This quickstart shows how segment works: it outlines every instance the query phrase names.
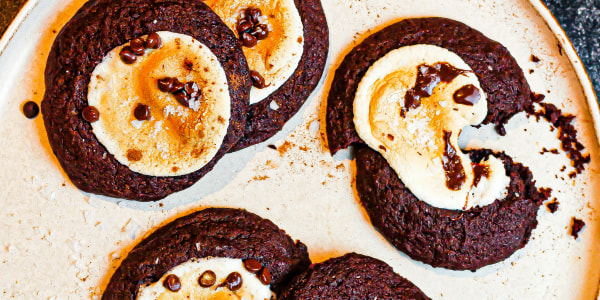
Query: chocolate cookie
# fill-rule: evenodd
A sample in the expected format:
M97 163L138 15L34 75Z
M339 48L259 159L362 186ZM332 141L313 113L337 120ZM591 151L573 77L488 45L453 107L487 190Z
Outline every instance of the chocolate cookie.
M325 66L329 48L328 27L324 12L319 0L294 0L302 21L304 33L304 47L301 59L297 68L292 75L281 87L266 98L259 102L251 105L244 131L244 135L230 151L236 151L261 142L275 135L293 115L295 115L316 87L320 80ZM271 102L275 102L279 107L276 111L270 108Z
M330 259L322 263L313 265L301 275L297 276L278 299L282 300L301 299L338 299L342 300L353 299L429 299L419 288L406 279L395 273L391 267L385 263L374 258L354 253L350 253L340 257Z
M298 241L294 243L291 238L270 221L240 209L209 208L178 219L159 229L146 238L131 251L112 277L101 299L135 299L140 286L157 281L172 268L193 258L220 257L244 259L254 258L271 272L271 289L277 292L295 275L307 268L310 262L305 245Z
M548 198L550 190L536 188L530 170L501 152L495 154L487 150L472 151L470 155L473 161L479 162L490 155L500 158L505 165L506 175L510 177L507 196L483 207L476 207L465 211L441 209L430 205L416 198L401 181L396 173L382 156L365 145L357 145L356 153L357 173L356 181L358 194L374 226L397 248L415 259L433 266L459 270L474 270L486 265L501 261L525 245L537 224L536 217L539 206ZM362 144L353 124L353 103L358 84L371 65L389 52L403 46L419 44L431 44L445 48L457 54L472 68L487 96L488 112L483 124L495 124L500 134L504 133L503 125L515 114L524 111L533 112L533 102L530 96L530 90L522 71L506 48L475 30L459 22L443 18L421 18L400 21L370 36L348 54L336 72L328 99L327 112L327 129L330 152L334 153L354 143Z
M42 104L44 120L51 147L62 167L74 184L83 191L116 197L144 201L154 201L190 186L212 169L214 165L241 137L247 113L249 92L251 85L247 64L239 42L229 28L201 1L174 0L170 1L146 0L94 0L86 3L59 33L50 52L45 73L46 92ZM138 174L121 164L100 144L92 131L91 124L83 119L82 112L87 105L87 94L91 73L109 51L135 38L159 31L169 31L188 35L208 46L218 59L225 71L229 85L231 101L231 117L227 133L219 150L213 159L198 171L178 177L155 177Z
M458 270L475 270L483 266L504 260L517 250L525 246L533 229L537 226L536 218L539 207L549 196L549 190L536 188L531 172L527 167L515 162L504 153L493 153L489 150L478 150L470 152L471 159L475 162L483 161L491 154L502 160L510 180L506 197L483 207L477 207L464 211L441 209L430 205L416 198L402 182L394 171L380 154L365 146L359 146L356 151L357 174L356 185L360 199L370 217L372 224L398 249L407 254L412 258L434 266Z
M371 65L389 52L400 47L418 44L430 44L445 48L457 54L470 66L477 76L483 90L487 93L488 114L482 124L496 124L498 132L503 133L503 125L515 114L522 111L533 111L533 103L530 97L530 90L522 70L506 48L465 24L449 19L448 18L428 18L406 19L389 26L370 36L357 46L347 55L336 71L327 102L327 135L329 148L332 154L354 143L362 143L355 129L353 121L353 103L357 88L363 76Z

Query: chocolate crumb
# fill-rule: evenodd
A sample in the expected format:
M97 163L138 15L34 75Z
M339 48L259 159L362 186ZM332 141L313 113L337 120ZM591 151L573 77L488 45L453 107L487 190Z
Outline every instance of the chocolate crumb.
M495 129L497 133L501 136L505 136L506 134L506 130L504 126L504 124L497 124L496 126L495 124Z
M557 43L559 53L562 57L563 54L563 49L561 44L560 43L560 42Z
M534 102L538 103L544 100L545 99L545 95L544 94L540 94L532 92L531 91L530 96L531 100Z
M275 145L271 144L270 143L267 147L274 150L277 150L277 147Z
M578 238L579 234L585 225L585 222L582 220L575 217L572 217L572 221L570 234L576 239Z
M551 213L555 213L557 211L559 207L559 203L555 197L552 201L547 203L546 205L548 209Z
M387 136L390 141L394 141L394 136L392 134L388 134Z
M541 62L540 61L540 59L536 56L532 54L531 57L531 61L535 63Z
M590 163L590 154L584 154L583 151L585 148L577 139L577 131L571 122L575 119L575 115L563 114L561 110L554 105L549 103L540 103L542 110L537 111L533 114L538 118L542 117L552 124L556 128L558 129L558 137L561 142L561 149L566 152L568 157L571 161L575 171L568 175L570 178L574 178L584 170L586 164Z

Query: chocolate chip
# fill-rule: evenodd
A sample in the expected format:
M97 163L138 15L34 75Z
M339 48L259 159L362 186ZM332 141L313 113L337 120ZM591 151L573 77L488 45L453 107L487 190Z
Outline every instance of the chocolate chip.
M147 37L147 39L145 45L148 48L153 49L157 49L162 46L162 41L158 33L154 32Z
M143 39L139 38L134 38L136 39L131 40L130 44L130 48L133 53L138 56L140 56L144 55L145 51L145 43Z
M27 101L23 106L22 110L24 114L28 119L32 119L36 117L39 113L39 108L38 104L32 101Z
M127 64L131 64L135 62L137 58L137 57L132 51L131 47L130 46L126 46L122 48L119 54L122 61Z
M185 84L184 89L184 90L188 95L190 99L194 99L194 100L200 97L200 89L198 85L194 82L189 82Z
M181 90L180 91L173 93L173 94L178 102L182 105L186 107L189 107L190 98L188 94L185 91Z
M244 265L247 270L253 273L256 273L261 270L262 266L262 264L258 261L254 259L248 259L244 261Z
M142 121L146 120L150 120L151 116L151 112L149 107L146 105L139 103L134 110L134 115L137 120Z
M271 276L269 269L265 267L266 268L262 268L257 275L257 277L264 285L268 285L270 284L272 279Z
M263 24L258 24L260 25L255 26L251 33L253 36L257 38L257 40L262 40L268 37L269 33L267 25Z
M252 70L250 73L254 88L255 87L261 89L267 87L265 84L264 78L256 71Z
M158 86L161 91L166 92L170 92L170 91L173 87L173 78L166 77L168 78L163 78L158 80Z
M181 283L179 279L176 275L172 274L171 274L167 276L163 283L163 286L167 289L173 292L175 292L179 291L181 287Z
M216 281L216 275L213 271L209 270L206 270L208 271L203 272L198 279L198 282L201 287L207 288L213 286Z
M82 112L82 115L83 119L91 123L95 122L99 120L99 111L93 106L89 106L85 108L84 108Z
M175 93L184 89L184 84L180 82L177 78L173 78L173 86L170 90L171 93Z
M251 23L246 20L242 19L241 18L237 25L237 30L240 35L245 32L249 31L253 27Z
M259 8L253 7L247 9L247 20L249 20L253 25L258 23L259 22L259 18L262 14L262 12Z
M243 32L245 33L242 33L241 38L243 46L250 48L255 46L257 44L257 40L254 36L247 32Z
M241 275L237 272L231 272L227 277L225 282L228 288L232 291L238 290L242 285L242 279Z

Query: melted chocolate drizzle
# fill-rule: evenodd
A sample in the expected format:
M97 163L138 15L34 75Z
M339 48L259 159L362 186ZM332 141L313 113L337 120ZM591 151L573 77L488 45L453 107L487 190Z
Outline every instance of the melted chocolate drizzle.
M433 94L433 90L438 86L441 81L447 83L452 81L453 79L466 72L465 70L458 69L445 62L442 63L437 63L433 65L422 64L417 67L418 70L417 79L414 87L408 90L404 98L404 107L402 108L400 113L402 117L405 117L407 110L417 108L421 105L421 98L425 98L430 96Z
M456 150L450 142L451 132L447 131L443 131L444 135L445 146L444 153L442 157L443 166L445 171L446 179L446 185L449 189L454 191L459 190L462 186L466 179L465 171L461 163L461 159L457 154Z
M472 163L472 165L474 176L473 183L472 187L477 187L482 177L484 176L489 179L489 167L485 165L482 164Z
M456 103L466 105L472 106L477 103L480 99L480 93L478 89L474 85L470 84L464 86L459 89L453 94L453 98Z

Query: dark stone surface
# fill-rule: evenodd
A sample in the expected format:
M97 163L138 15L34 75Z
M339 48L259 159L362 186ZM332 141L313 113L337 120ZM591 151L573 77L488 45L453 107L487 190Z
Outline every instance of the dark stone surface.
M588 71L593 83L597 95L600 95L600 0L542 0L557 18L576 48Z

